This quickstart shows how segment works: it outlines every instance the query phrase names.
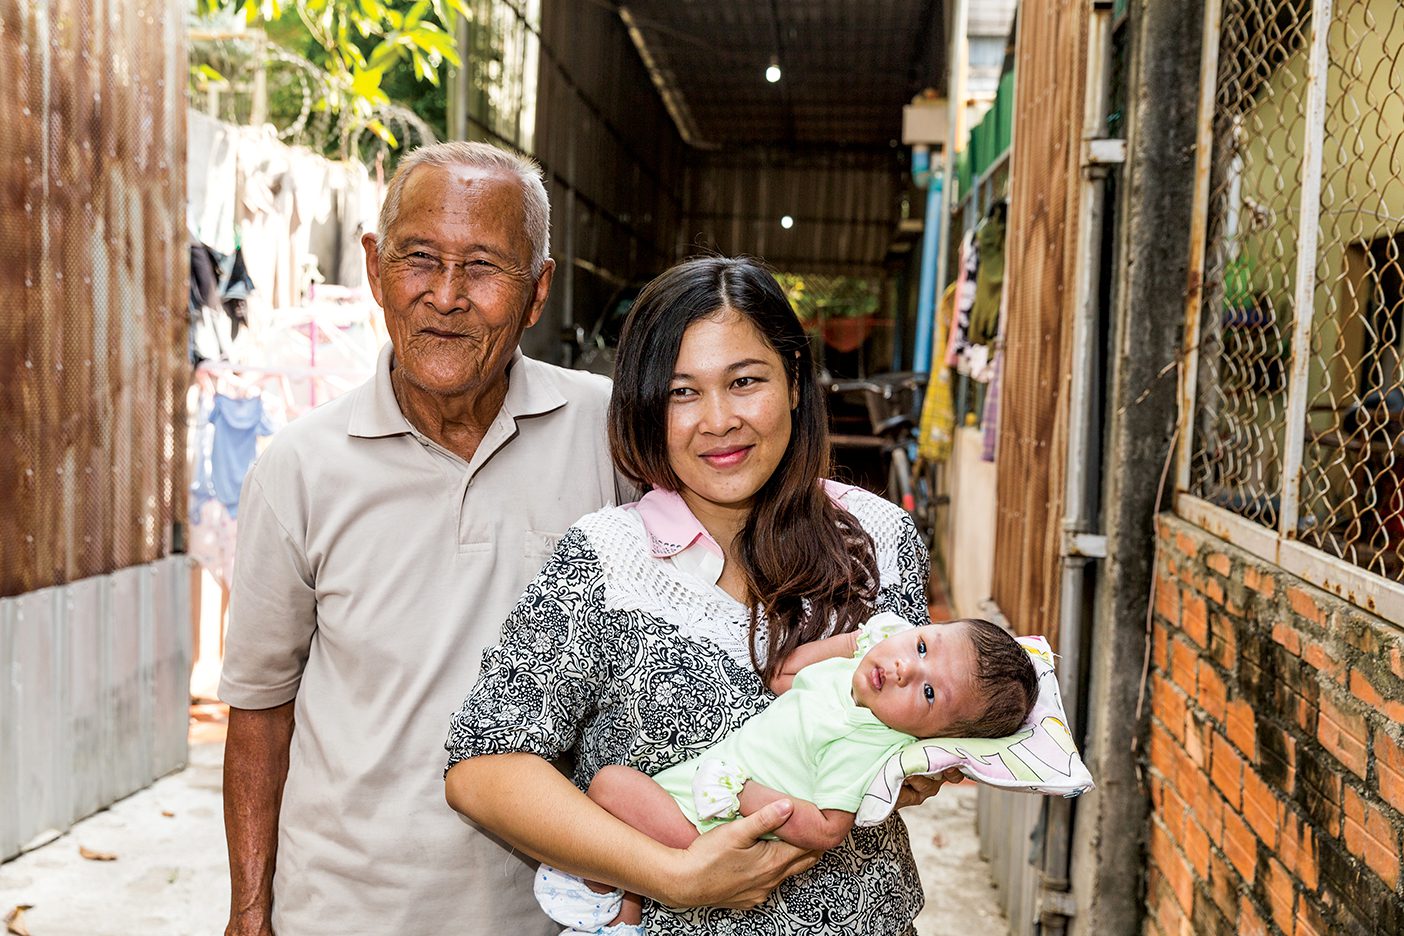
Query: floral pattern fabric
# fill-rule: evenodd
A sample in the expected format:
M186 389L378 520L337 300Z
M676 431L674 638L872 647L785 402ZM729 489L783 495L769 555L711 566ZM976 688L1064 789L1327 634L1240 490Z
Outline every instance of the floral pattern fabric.
M586 517L563 536L549 561L529 586L504 625L500 644L485 651L479 680L452 721L447 742L449 768L462 759L488 754L530 751L550 760L574 751L574 781L583 791L603 765L624 764L651 775L703 752L774 700L745 654L748 611L716 588L650 556L646 531L629 508L609 508ZM788 933L905 936L922 905L921 887L903 823L895 815L878 826L857 829L810 870L785 881L763 905L748 911L703 908L679 910L644 901L645 931L658 936L725 933L729 936L780 936ZM875 540L880 574L879 611L891 611L917 626L928 621L924 596L929 557L907 513L868 492L852 491L842 502ZM656 573L670 577L669 603L621 600Z

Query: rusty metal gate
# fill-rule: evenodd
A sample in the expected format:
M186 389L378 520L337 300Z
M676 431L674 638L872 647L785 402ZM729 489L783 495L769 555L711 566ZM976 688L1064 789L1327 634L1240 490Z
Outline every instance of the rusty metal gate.
M7 306L0 320L0 641L0 858L10 856L45 830L59 829L183 763L185 756L190 632L188 586L181 557L169 558L185 504L184 451L188 257L184 227L185 129L185 5L177 0L0 0L0 260L0 284Z

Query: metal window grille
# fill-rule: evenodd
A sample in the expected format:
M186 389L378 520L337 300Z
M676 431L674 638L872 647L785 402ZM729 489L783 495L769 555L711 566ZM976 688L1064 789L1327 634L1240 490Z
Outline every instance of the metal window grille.
M1267 530L1244 531L1239 538L1276 558L1284 548L1317 573L1309 576L1343 594L1359 585L1372 594L1384 583L1404 583L1404 389L1399 362L1404 345L1404 142L1404 10L1393 0L1210 0L1206 19L1205 74L1214 76L1201 99L1200 146L1191 264L1202 264L1202 289L1189 298L1184 406L1187 415L1177 480L1192 513L1222 521L1233 514ZM1332 563L1294 551L1296 541L1343 561ZM1362 580L1348 565L1372 574Z

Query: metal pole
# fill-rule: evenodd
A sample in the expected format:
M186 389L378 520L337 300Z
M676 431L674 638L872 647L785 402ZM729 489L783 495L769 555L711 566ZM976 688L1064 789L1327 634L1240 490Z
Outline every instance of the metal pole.
M943 203L943 177L933 172L928 188L918 291L918 306L912 370L919 372L930 372L932 367L934 332L934 309L937 302L936 283L937 256L941 251L941 207Z
M952 53L947 85L948 105L950 109L948 138L944 149L943 188L938 217L939 231L939 244L950 245L951 200L954 190L957 151L964 149L968 11L969 0L956 0L953 22L951 47ZM948 268L948 250L940 250L936 260L935 294L939 296L943 294L951 279L951 272Z
M1220 36L1222 25L1222 0L1206 0L1202 40L1199 103L1185 311L1183 354L1179 385L1179 430L1180 446L1176 456L1175 491L1186 491L1189 487L1198 374L1200 331L1213 143L1213 134Z
M1328 39L1332 16L1332 0L1314 0L1312 7L1310 56L1308 63L1308 85L1304 117L1305 123L1295 297L1286 421L1286 434L1278 531L1284 539L1295 539L1298 532L1300 478L1306 428L1306 401L1308 392L1310 343L1314 314L1315 277L1319 231L1320 198L1326 98L1329 66Z

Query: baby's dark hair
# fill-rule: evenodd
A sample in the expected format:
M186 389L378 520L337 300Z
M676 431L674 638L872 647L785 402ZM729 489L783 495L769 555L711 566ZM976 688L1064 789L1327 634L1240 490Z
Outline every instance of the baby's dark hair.
M1023 726L1038 696L1037 674L1029 654L1007 631L988 620L969 618L954 623L963 623L971 644L975 662L975 690L986 699L986 707L978 717L958 723L947 730L946 734L952 737L985 738L999 738L1014 734Z

